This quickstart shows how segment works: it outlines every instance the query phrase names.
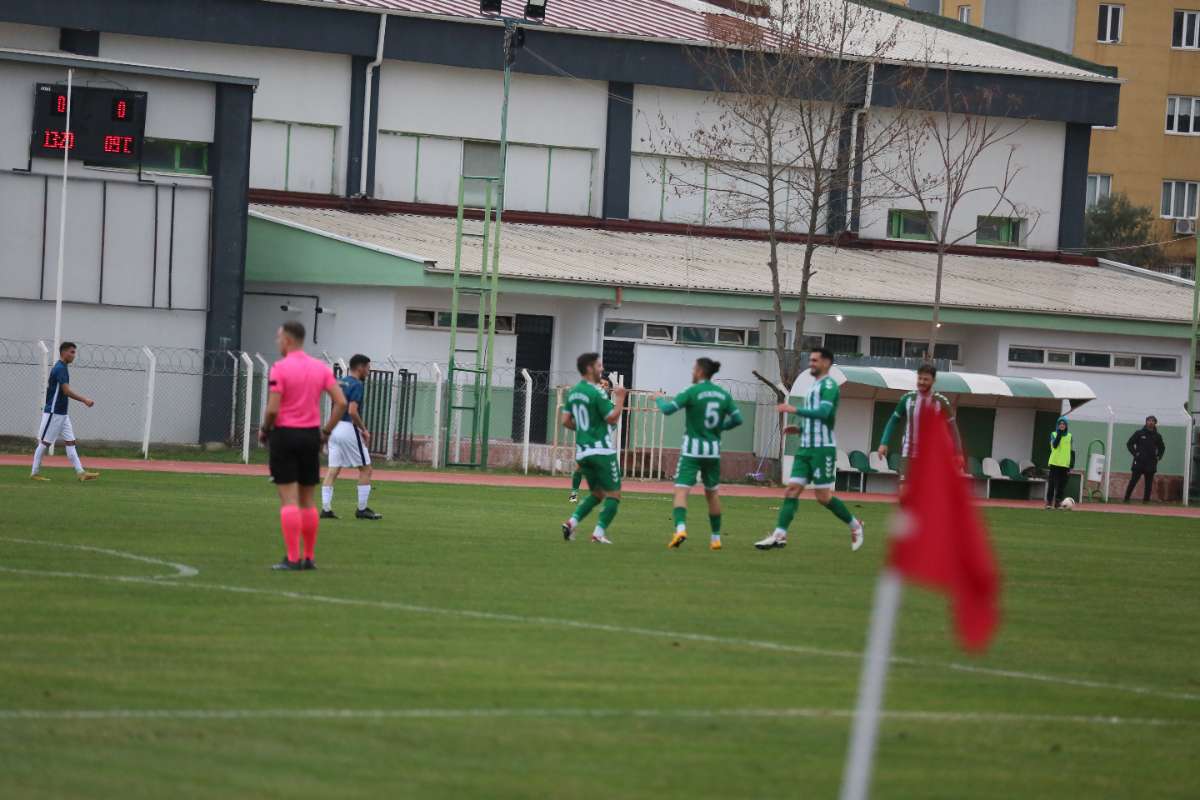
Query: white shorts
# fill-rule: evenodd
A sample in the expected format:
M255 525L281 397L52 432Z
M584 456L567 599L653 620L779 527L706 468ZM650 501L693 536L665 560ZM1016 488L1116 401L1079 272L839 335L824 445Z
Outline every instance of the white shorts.
M331 434L328 444L328 464L330 468L360 467L370 465L371 461L367 445L363 442L358 430L351 422L343 420L338 422Z
M60 439L64 441L75 441L75 437L72 424L68 414L52 414L44 412L39 430L39 440L48 444L53 444Z

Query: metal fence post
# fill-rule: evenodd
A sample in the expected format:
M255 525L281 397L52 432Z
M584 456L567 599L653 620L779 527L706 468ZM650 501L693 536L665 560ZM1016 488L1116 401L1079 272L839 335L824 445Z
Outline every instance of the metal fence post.
M444 381L444 376L439 364L434 361L433 366L435 373L435 383L434 394L432 451L431 466L436 469L440 466L442 420L442 396Z
M1103 476L1103 490L1102 495L1105 503L1109 502L1111 467L1112 469L1113 454L1112 449L1115 418L1115 414L1111 406L1107 406L1109 418L1107 428L1105 451L1105 464Z
M236 440L237 412L237 386L239 367L239 360L237 355L232 351L225 351L232 361L233 369L232 373L231 390L230 421L229 438L230 444Z
M264 419L268 401L269 383L269 375L270 365L260 354L256 352L254 358L259 364L261 368L262 374L261 378L262 384L260 392L259 415L259 420Z
M1194 420L1191 412L1185 411L1186 420L1185 427L1185 446L1183 451L1184 459L1183 473L1182 502L1185 508L1190 504L1190 488L1193 457L1193 440L1194 434L1193 430Z
M145 416L142 446L143 458L148 460L155 394L156 366L156 354L147 346L143 346L142 350L147 359L147 370Z
M392 369L392 381L390 392L387 431L387 440L386 459L390 461L394 460L398 421L399 399L401 393L400 380L401 368L389 357L390 365Z
M528 369L522 367L521 374L524 384L524 390L525 394L524 401L523 452L523 470L526 475L529 470L530 440L530 430L532 410L532 379Z
M45 393L49 380L49 359L50 349L42 339L37 343L41 352L41 383L36 395L38 399L36 406L38 410L33 430L35 437L41 437L41 425L45 402Z
M241 352L241 360L246 372L246 384L244 400L244 413L242 433L242 451L243 463L249 463L251 419L252 415L254 362L248 353Z

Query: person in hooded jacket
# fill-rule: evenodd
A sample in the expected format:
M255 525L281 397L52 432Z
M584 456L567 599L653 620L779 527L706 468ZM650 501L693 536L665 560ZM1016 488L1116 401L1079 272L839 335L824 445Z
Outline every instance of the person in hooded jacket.
M1128 504L1138 480L1143 479L1143 503L1150 503L1158 463L1165 453L1165 444L1161 435L1157 430L1157 418L1152 415L1146 418L1144 427L1135 432L1127 442L1127 448L1132 456L1131 477L1126 489L1124 500Z
M1070 470L1073 464L1074 456L1068 420L1064 417L1060 417L1050 437L1050 454L1048 460L1049 474L1046 498L1046 509L1059 508L1065 496L1066 486Z

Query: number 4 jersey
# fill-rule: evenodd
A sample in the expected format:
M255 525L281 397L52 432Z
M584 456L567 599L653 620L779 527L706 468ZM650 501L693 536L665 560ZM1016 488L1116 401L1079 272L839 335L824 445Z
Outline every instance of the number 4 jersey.
M719 458L722 432L742 423L741 414L729 391L709 381L702 381L687 388L672 400L663 402L660 406L665 413L670 414L680 410L685 411L685 433L682 440L681 455L696 458Z
M596 385L584 380L572 387L566 396L564 409L575 421L576 461L595 455L611 455L615 453L611 432L606 418L614 410L614 405L604 392Z

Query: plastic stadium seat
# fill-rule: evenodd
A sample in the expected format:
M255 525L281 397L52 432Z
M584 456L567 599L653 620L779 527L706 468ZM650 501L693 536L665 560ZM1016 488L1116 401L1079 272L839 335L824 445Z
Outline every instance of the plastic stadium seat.
M1032 461L1028 460L1022 460L1019 464L1019 468L1022 474L1026 473L1029 469L1030 470L1036 469L1036 465Z
M855 469L864 474L872 474L877 471L872 467L866 454L861 451L856 450L849 453L849 457L850 463Z
M892 469L885 458L881 456L875 451L871 451L868 455L868 463L872 469L881 474L895 474L896 471Z
M983 475L989 479L996 480L1006 480L1007 478L1003 473L998 461L991 457L987 457L982 460L981 465Z
M901 461L901 455L896 452L890 452L887 459L890 469L896 472L899 472Z
M976 478L986 478L987 476L983 471L981 461L978 457L971 456L967 458L967 473Z
M1018 464L1013 459L1005 458L1000 461L1000 469L1003 475L1010 480L1014 481L1023 482L1029 480L1022 475Z
M860 485L859 492L865 491L865 475L863 472L852 465L851 460L844 451L839 448L836 452L836 468L839 473L858 474L860 479Z

